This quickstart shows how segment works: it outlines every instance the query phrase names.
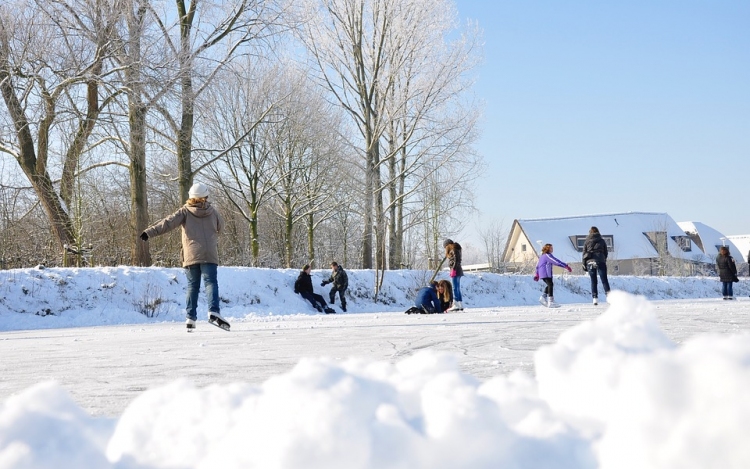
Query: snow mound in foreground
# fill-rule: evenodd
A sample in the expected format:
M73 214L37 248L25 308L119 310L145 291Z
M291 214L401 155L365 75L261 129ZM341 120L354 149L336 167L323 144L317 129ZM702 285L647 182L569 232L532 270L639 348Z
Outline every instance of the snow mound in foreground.
M256 386L239 383L198 389L183 380L142 393L116 421L88 417L55 383L42 383L6 400L0 408L0 468L107 468L130 469L165 468L522 468L750 468L750 451L745 443L750 435L750 404L745 396L750 386L750 341L748 336L701 336L675 346L661 332L650 305L644 298L613 292L609 310L594 321L581 323L562 334L556 343L542 348L536 353L536 379L519 372L482 382L462 373L451 355L423 352L394 364L353 359L341 362L323 358L302 359L294 369Z

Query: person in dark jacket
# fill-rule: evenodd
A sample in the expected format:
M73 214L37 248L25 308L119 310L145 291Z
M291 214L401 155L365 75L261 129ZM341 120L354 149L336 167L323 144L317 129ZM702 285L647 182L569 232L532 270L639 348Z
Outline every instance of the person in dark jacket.
M325 280L320 284L323 286L333 282L333 286L329 294L330 303L335 305L335 296L338 291L341 303L341 308L343 312L346 312L346 298L345 293L348 287L348 277L345 271L336 261L330 263L332 271L332 273L329 279Z
M608 248L597 227L592 226L584 243L582 259L583 267L589 274L591 281L591 289L594 306L598 304L598 296L597 273L601 279L605 295L609 294L610 288L607 276L607 266Z
M437 295L440 301L441 305L440 312L445 312L449 309L451 305L453 300L452 295L452 287L451 283L447 280L440 280L437 284Z
M320 312L324 312L327 314L334 314L336 311L329 307L325 301L322 295L314 293L310 271L311 267L309 264L304 266L294 284L294 292L300 295L307 300Z
M218 247L218 236L223 230L224 222L220 214L208 200L208 187L201 183L195 183L189 190L189 198L184 206L171 215L151 225L141 233L140 238L145 242L152 238L169 232L181 226L182 238L181 260L187 276L186 311L186 325L189 332L194 329L197 316L196 311L201 281L203 277L208 306L208 321L228 324L225 319L221 316L217 275L217 267L219 262Z
M460 244L450 239L445 239L443 245L445 252L445 257L449 260L450 276L452 280L454 305L451 311L463 311L462 300L462 296L460 286L460 280L463 275L462 264L462 252Z
M733 258L730 254L727 246L721 246L719 249L719 253L716 258L716 265L722 285L723 300L734 300L733 291L733 283L738 281L736 264Z
M437 282L433 282L428 286L423 288L418 291L415 301L415 307L421 309L424 313L431 314L440 313L442 312L440 300L437 295Z

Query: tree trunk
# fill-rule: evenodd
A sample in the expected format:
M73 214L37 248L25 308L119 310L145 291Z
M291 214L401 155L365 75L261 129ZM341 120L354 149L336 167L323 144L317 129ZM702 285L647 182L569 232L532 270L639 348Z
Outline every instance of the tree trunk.
M132 259L133 265L148 266L152 264L148 242L142 242L139 237L140 233L148 227L148 203L147 190L145 136L146 116L147 110L145 106L135 105L130 108L130 153L131 161L130 170L132 223L135 231Z
M308 252L308 261L312 263L315 259L314 234L314 220L315 222L314 215L311 211L307 216L308 221L307 224L307 230Z
M29 124L23 108L15 93L10 75L4 70L0 70L0 87L6 106L13 121L20 150L17 159L22 169L32 185L48 218L53 235L58 242L61 251L66 244L72 245L75 239L72 221L56 193L46 167L46 154L37 156Z
M141 39L143 32L143 23L147 8L143 0L138 0L137 10L129 19L129 65L126 71L126 76L128 92L128 105L130 140L129 152L130 162L129 168L131 189L131 221L134 231L133 237L132 260L133 265L147 266L152 264L148 242L142 242L139 237L140 233L148 226L148 208L146 158L146 119L148 108L143 102L143 92L141 54Z
M189 189L193 182L192 165L192 139L194 127L194 105L195 99L192 78L191 46L190 42L192 26L195 15L197 1L192 1L188 10L186 10L184 0L176 0L176 4L180 18L180 68L181 102L182 109L180 126L177 138L177 156L179 189L181 202L187 201Z

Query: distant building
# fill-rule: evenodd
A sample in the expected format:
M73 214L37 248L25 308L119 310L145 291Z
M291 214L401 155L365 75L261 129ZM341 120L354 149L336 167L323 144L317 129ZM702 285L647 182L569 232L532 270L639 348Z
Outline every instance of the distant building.
M746 262L747 252L743 255L741 251L730 236L726 236L713 228L699 222L679 222L678 224L683 231L690 236L691 240L704 252L707 258L707 262L712 263L714 262L721 246L728 246L730 253L734 258L736 262Z
M611 275L694 275L712 272L715 257L714 234L705 225L699 224L707 237L696 237L687 233L667 213L628 212L621 213L538 219L515 219L503 255L503 261L508 271L531 272L535 266L542 246L550 242L554 247L554 255L563 261L572 265L575 273L582 273L581 262L583 245L591 227L596 226L609 247L608 270ZM710 245L711 253L706 255L701 245Z

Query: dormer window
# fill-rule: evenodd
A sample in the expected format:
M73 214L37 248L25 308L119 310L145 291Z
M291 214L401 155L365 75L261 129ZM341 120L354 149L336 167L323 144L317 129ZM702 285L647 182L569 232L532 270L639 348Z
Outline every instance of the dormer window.
M575 248L578 252L583 252L585 241L588 235L573 235L568 237ZM614 252L614 244L613 235L602 235L602 237L606 243L608 252Z
M675 242L680 248L684 252L692 252L692 242L689 236L672 236L672 238Z

